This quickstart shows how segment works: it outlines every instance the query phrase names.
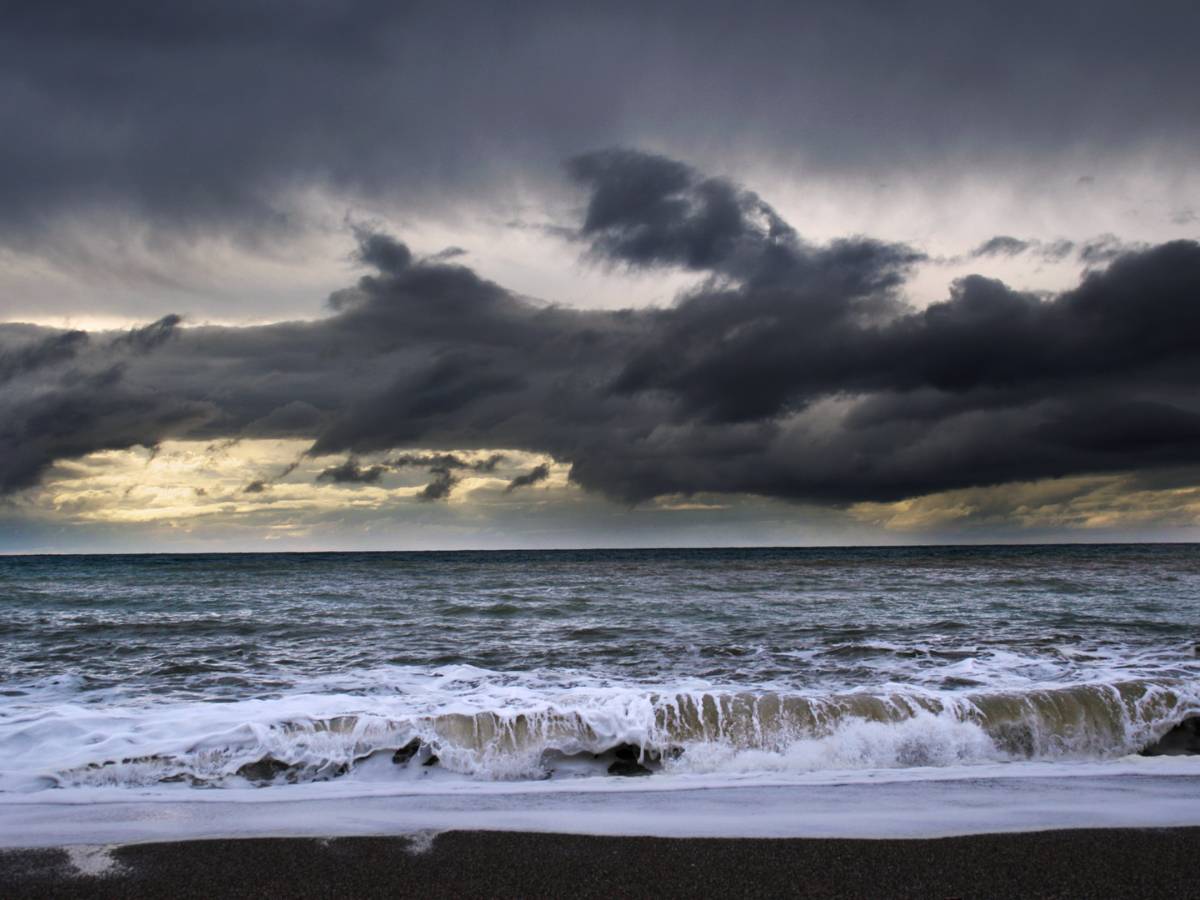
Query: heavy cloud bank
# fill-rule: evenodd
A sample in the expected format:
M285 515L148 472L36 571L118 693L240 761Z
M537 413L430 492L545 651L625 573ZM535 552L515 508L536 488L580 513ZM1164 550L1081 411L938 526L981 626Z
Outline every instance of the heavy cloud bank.
M948 0L884 3L871 0L607 2L441 2L214 0L202 4L123 0L3 0L0 56L0 245L39 246L55 225L102 210L147 225L155 235L258 234L293 222L293 194L318 185L338 195L393 196L409 207L471 197L512 176L535 180L575 148L652 139L664 148L710 148L722 160L748 146L764 157L800 158L823 172L963 171L996 173L1059 162L1072 167L1082 146L1092 164L1104 157L1178 159L1181 172L1189 169L1200 121L1191 113L1200 64L1195 48L1200 6L1181 0L965 3Z
M624 503L677 493L734 492L832 503L893 500L951 488L1090 472L1137 470L1192 462L1200 445L1200 243L1179 241L1121 253L1069 290L1047 298L978 275L959 280L946 300L917 310L900 293L920 254L907 246L857 237L818 246L807 242L760 197L673 160L624 149L575 157L567 170L589 199L575 238L593 260L613 266L692 270L704 280L669 308L599 311L540 305L515 295L444 256L421 259L385 233L361 234L360 259L372 272L330 298L331 315L321 320L246 327L185 327L175 315L130 333L89 333L0 324L0 489L7 494L35 484L56 460L173 438L299 437L313 440L312 454L344 454L347 462L324 470L324 483L372 483L385 470L357 462L359 453L400 453L375 466L424 466L432 475L427 500L448 494L465 462L447 451L502 447L544 453L570 464L572 481ZM535 469L510 490L545 478ZM421 456L401 452L416 447L447 452Z

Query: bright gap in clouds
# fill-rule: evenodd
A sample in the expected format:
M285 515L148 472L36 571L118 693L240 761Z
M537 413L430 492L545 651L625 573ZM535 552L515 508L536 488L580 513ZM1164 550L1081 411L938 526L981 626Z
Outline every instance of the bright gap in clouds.
M835 510L743 496L668 496L635 509L620 509L569 484L569 467L538 454L509 450L456 452L464 462L480 464L500 453L504 458L490 471L462 470L446 497L430 501L421 495L434 476L420 467L390 468L371 481L339 483L321 475L346 465L345 457L306 457L309 442L295 440L166 441L158 448L100 452L57 465L41 486L8 503L26 526L25 540L10 543L12 552L69 552L103 549L207 550L450 549L599 546L659 546L841 544L1056 540L1200 539L1200 473L1185 469L1140 479L1130 475L1084 476L937 493L893 503L859 503ZM359 474L388 463L394 453L355 458ZM512 481L545 465L545 478L510 490ZM405 450L405 455L434 457L447 451Z

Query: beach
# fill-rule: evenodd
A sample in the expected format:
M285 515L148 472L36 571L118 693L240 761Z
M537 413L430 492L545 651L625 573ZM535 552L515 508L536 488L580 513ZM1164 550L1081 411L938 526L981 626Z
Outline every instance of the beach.
M681 839L500 832L459 831L409 837L215 840L138 844L108 848L9 850L0 852L0 890L6 897L240 897L419 896L423 898L504 897L683 897L687 896L857 898L1091 898L1180 898L1195 894L1195 861L1200 853L1200 828L1071 830L919 840L763 839Z

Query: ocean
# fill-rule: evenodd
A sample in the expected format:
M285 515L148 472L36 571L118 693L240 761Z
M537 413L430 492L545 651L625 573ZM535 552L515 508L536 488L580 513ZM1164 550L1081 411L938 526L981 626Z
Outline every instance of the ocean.
M1200 824L1200 757L1139 755L1200 709L1200 545L1075 545L908 548L62 556L0 557L0 842L19 842L35 823L86 839L172 834L371 832L459 823L645 833L948 833L1097 823Z

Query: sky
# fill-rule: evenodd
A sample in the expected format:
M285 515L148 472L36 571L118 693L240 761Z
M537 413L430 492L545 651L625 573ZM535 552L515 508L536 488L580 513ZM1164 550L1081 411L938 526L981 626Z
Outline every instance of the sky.
M38 552L867 544L1200 539L1200 133L1195 3L691 2L624 3L0 2L0 508L0 552Z

